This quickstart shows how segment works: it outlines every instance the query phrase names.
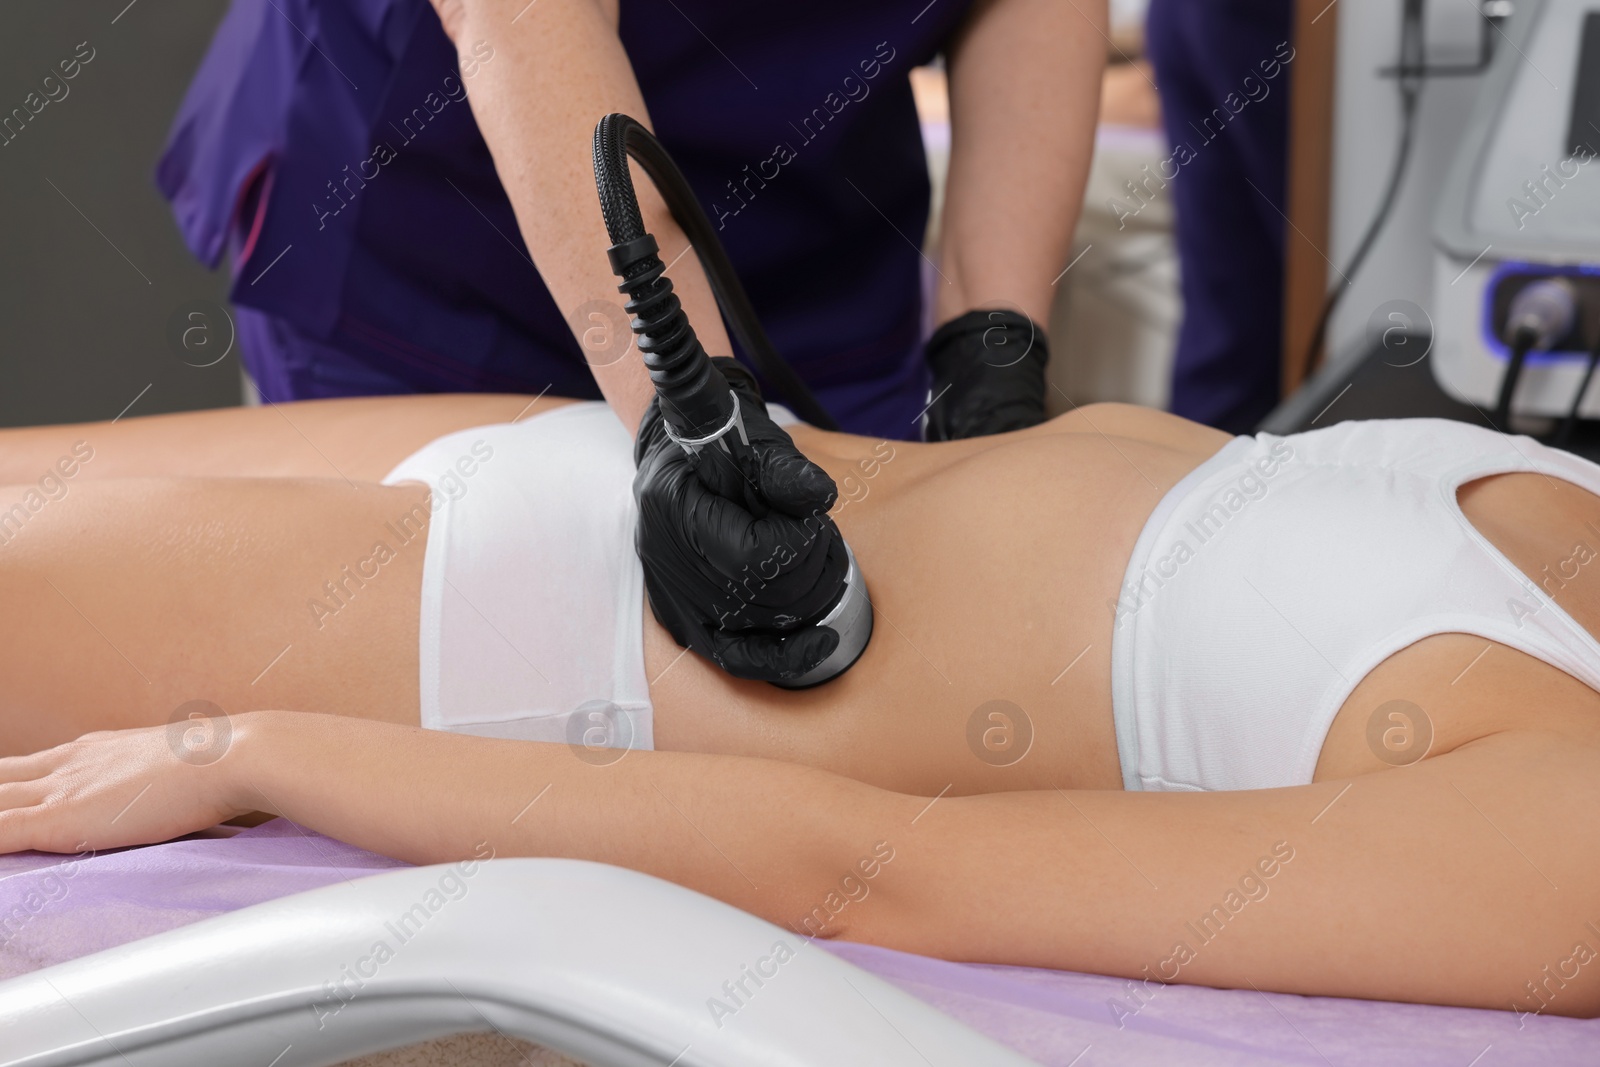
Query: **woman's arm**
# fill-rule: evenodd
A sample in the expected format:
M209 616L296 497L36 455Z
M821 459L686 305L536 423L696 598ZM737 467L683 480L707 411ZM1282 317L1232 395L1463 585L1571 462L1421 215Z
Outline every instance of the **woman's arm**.
M233 807L273 812L359 846L420 864L453 861L490 848L497 855L579 858L629 867L695 889L786 926L803 914L880 841L886 827L910 818L921 802L810 768L770 760L682 753L628 751L480 738L315 714L272 712L246 716L238 737L237 760L228 775Z
M937 322L946 322L972 309L1015 306L1039 324L1049 322L1054 280L1064 265L1083 199L1093 147L1105 53L1106 0L979 0L947 55L952 131L951 158L941 229L940 270L947 284L937 286Z
M595 125L607 113L622 112L650 125L633 69L617 35L618 0L433 0L447 32L464 55L479 41L492 47L495 55L466 82L471 108L517 216L520 231L540 275L581 342L588 328L610 328L591 321L585 307L599 300L620 307L622 301L605 255L609 240L600 213L592 167L592 142ZM646 175L635 166L633 176L646 228L657 238L675 288L702 343L712 355L732 353L718 309L696 255L682 255L689 244ZM635 433L653 392L642 362L631 348L626 358L610 360L615 348L607 341L597 359L592 346L584 346L601 391L631 434Z
M577 858L620 865L673 881L793 928L851 876L858 881L880 842L908 824L926 802L794 764L754 758L583 748L460 735L328 714L260 710L214 722L98 732L32 755L0 759L0 854L26 849L69 853L164 841L255 811L277 815L355 845L422 865L491 855ZM842 919L813 932L835 937L847 929ZM873 882L880 897L892 878Z
M0 853L30 847L65 852L163 840L247 810L264 809L350 843L421 864L492 855L568 857L611 863L671 880L806 934L837 936L950 959L1095 971L1133 978L1136 989L1112 1012L1133 1015L1168 982L1595 1016L1600 1001L1600 750L1552 733L1500 733L1408 767L1293 788L1217 793L1134 793L1077 789L933 799L900 795L791 763L695 753L630 752L603 766L565 746L487 739L326 715L260 711L235 717L226 746L189 749L193 763L174 758L173 735L163 728L102 733L32 756L0 760Z

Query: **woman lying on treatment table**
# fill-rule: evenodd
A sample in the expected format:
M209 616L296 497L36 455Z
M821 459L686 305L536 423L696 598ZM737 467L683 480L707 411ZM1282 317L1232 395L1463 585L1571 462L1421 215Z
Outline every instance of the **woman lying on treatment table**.
M431 396L309 403L0 432L0 664L0 850L72 851L160 841L259 810L416 864L487 855L574 857L621 865L675 881L802 932L959 960L1095 971L1137 979L1595 1016L1600 1002L1600 564L1600 468L1530 441L1436 420L1350 423L1289 437L1234 438L1162 413L1112 404L1086 407L1030 431L934 446L792 429L797 445L839 481L837 517L872 590L878 630L860 663L832 684L798 693L735 680L677 647L649 614L631 541L629 437L605 407L503 396ZM226 714L190 722L200 700Z

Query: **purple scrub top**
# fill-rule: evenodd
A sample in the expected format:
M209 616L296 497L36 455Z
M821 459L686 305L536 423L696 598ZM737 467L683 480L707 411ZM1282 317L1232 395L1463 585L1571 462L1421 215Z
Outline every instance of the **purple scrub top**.
M533 266L464 94L475 69L496 62L492 41L464 43L461 62L426 0L234 0L175 119L156 177L194 254L213 267L229 251L248 367L267 399L410 392L502 391L598 398L598 389L575 340ZM923 266L919 248L928 210L928 177L907 73L936 55L966 12L968 0L760 5L714 0L622 1L620 31L655 127L711 216L773 342L847 431L898 438L915 437L929 379L920 356Z

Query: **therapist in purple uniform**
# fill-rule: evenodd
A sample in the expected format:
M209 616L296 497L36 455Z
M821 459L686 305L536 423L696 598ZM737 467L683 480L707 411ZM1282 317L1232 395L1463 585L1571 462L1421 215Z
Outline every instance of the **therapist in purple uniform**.
M645 120L672 154L710 215L774 344L846 431L895 438L972 436L1029 426L1044 419L1045 321L1083 197L1104 59L1105 0L887 0L867 5L838 0L774 7L713 0L234 0L174 124L157 176L191 249L208 264L231 257L242 350L250 374L267 400L438 391L503 391L606 398L630 432L637 432L654 396L643 364L618 333L623 321L595 194L590 147L596 119L616 111ZM950 76L953 141L939 262L931 267L936 331L923 340L922 239L930 190L907 72L943 53ZM689 317L709 354L734 354L704 274L652 185L635 174L642 210ZM753 640L767 660L815 658L804 633L786 644L770 631Z
M1160 95L1162 116L1171 145L1189 145L1192 153L1172 187L1184 311L1173 366L1170 411L1234 434L1249 434L1280 401L1284 272L1289 120L1289 65L1294 59L1294 4L1289 0L1234 0L1202 5L1191 0L1151 0L1145 41ZM1230 119L1219 129L1214 118L1221 107ZM1247 100L1235 113L1229 101Z

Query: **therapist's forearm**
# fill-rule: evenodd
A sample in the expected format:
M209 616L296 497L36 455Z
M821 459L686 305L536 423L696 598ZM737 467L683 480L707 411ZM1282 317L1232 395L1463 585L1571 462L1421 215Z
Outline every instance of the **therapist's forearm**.
M622 112L649 124L640 89L616 31L616 6L596 0L459 0L445 24L463 55L481 40L494 48L494 57L465 82L472 110L517 216L519 228L538 271L569 324L580 335L590 323L581 311L593 301L623 304L604 252L610 243L599 210L592 166L592 141L595 124L607 113ZM584 347L600 389L632 435L653 393L637 347L629 347L625 356L612 362L592 357L593 347ZM712 293L695 255L678 258L669 274L700 339L710 354L732 354ZM646 227L660 242L662 259L670 265L689 245L645 174L633 167L634 181Z
M1048 321L1056 277L1064 266L1081 207L1091 158L1105 56L1107 0L979 0L947 55L952 135L950 168L941 228L940 274L936 287L936 315L941 323L975 308L1016 307L1040 324Z

